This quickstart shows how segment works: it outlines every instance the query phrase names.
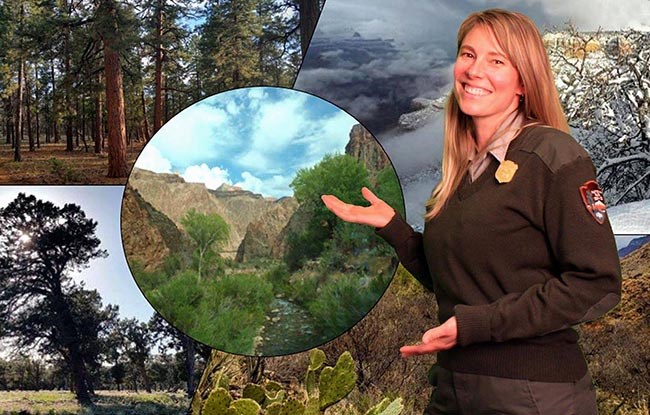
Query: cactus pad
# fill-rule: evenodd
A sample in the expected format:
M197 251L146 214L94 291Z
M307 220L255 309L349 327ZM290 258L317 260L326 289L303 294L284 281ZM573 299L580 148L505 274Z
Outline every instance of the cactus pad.
M310 361L308 370L313 371L318 370L324 363L326 359L326 355L322 350L318 349L312 349L309 354L309 361Z
M365 415L400 415L404 407L402 403L402 398L397 398L391 402L389 398L384 398L381 402L369 410L367 411Z
M226 415L232 399L227 390L218 386L209 396L202 408L201 415Z
M262 405L266 397L265 390L261 386L254 384L247 384L244 388L242 393L242 397L245 398L251 399L258 403L258 404Z
M252 399L244 398L233 401L231 404L230 409L235 409L237 414L238 415L258 415L261 409L258 403Z
M353 390L357 377L354 362L350 353L346 351L339 358L334 368L327 366L321 372L319 382L319 408L322 411L341 400Z

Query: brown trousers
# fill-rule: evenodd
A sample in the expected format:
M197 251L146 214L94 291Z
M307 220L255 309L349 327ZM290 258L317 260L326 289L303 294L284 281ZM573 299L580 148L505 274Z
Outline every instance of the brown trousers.
M576 382L563 383L543 382L452 372L436 365L430 379L435 387L428 405L424 412L425 415L518 415L522 414L533 415L596 415L597 411L595 390L589 373Z

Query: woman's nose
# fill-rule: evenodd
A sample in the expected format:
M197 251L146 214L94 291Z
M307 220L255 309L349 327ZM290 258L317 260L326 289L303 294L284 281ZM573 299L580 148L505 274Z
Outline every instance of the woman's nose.
M479 59L476 59L471 62L466 69L466 74L470 77L481 77L483 74L484 69L484 65L483 60Z

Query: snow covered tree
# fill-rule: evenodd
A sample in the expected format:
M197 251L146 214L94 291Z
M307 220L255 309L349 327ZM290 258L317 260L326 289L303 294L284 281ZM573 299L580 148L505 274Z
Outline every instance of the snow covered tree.
M611 205L650 198L650 33L634 31L581 33L570 26L564 33L555 36L563 37L564 41L558 42L555 37L553 44L548 47L552 65L556 73L556 81L573 135L590 153L596 166L598 179Z

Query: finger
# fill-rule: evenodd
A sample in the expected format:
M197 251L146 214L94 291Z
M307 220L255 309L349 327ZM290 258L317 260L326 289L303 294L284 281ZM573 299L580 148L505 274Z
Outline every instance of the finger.
M321 195L321 199L328 209L333 211L336 210L341 210L339 209L347 205L335 196L331 195Z
M436 340L441 337L440 335L440 331L439 327L435 327L437 328L430 329L425 332L422 338L422 342L425 343L431 343L431 342Z
M329 210L344 221L354 221L354 216L351 210L352 206L342 201L335 196L329 195L322 195L321 198L324 203Z
M366 200L372 204L374 204L384 202L374 194L371 190L366 187L362 187L361 191L363 196Z
M400 348L400 352L403 357L408 357L421 355L428 354L432 354L437 352L441 349L434 343L424 343L424 344L408 346L404 346Z

